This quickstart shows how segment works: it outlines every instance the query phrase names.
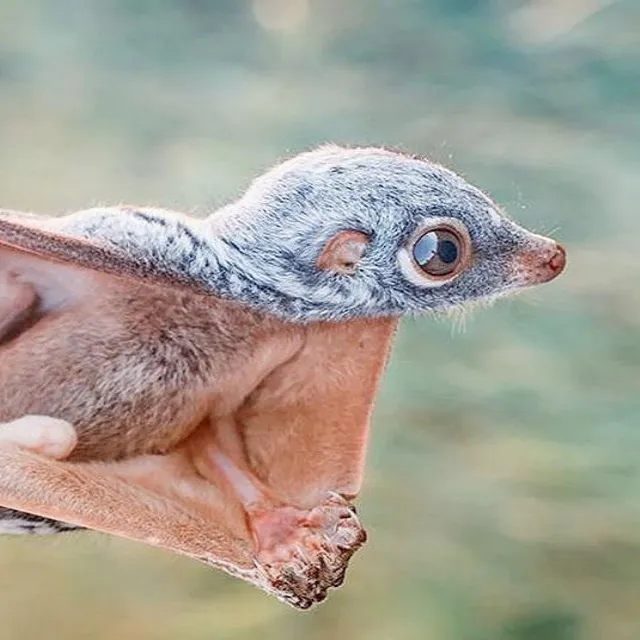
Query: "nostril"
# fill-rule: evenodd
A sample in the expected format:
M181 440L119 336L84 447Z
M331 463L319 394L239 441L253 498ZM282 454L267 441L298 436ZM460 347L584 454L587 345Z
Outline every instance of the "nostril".
M557 245L556 251L550 259L548 263L549 267L556 273L560 272L564 269L566 262L566 251L561 245Z

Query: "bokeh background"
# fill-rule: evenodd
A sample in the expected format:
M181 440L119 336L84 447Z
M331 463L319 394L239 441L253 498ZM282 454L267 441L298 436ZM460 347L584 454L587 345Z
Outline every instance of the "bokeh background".
M282 157L326 141L396 145L448 164L491 193L516 219L567 244L570 261L564 277L545 287L475 314L464 329L433 319L405 322L379 401L360 510L371 541L354 559L346 586L313 613L299 614L250 587L193 562L135 544L91 534L45 539L4 538L0 543L0 639L331 640L638 640L640 633L640 263L638 256L640 181L640 1L627 0L0 0L0 205L53 214L105 203L155 204L203 214L238 194L253 176Z

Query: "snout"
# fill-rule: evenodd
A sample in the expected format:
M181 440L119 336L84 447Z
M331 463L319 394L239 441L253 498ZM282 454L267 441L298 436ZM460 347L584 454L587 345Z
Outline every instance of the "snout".
M545 283L554 279L563 272L566 265L566 252L564 247L552 240L542 237L534 246L520 252L515 256L514 273L514 279L519 286L531 286Z

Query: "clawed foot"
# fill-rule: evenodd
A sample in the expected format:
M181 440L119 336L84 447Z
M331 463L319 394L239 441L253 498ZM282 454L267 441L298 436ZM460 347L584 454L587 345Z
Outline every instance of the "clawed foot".
M366 534L357 517L354 508L341 496L333 493L324 503L310 510L303 510L288 506L283 506L250 514L250 522L257 548L257 569L270 590L279 598L300 609L305 609L325 599L329 588L339 587L343 583L348 563L352 555L366 541Z

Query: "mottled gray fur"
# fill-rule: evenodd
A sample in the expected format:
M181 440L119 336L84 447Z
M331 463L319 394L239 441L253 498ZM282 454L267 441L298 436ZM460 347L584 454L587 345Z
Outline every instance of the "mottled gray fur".
M72 236L89 239L134 258L149 273L169 273L215 295L236 300L295 322L403 315L464 305L475 300L502 295L519 286L507 257L528 244L535 244L538 238L510 221L490 198L454 173L430 161L378 148L348 149L332 145L299 155L278 165L254 181L242 198L202 220L159 209L124 207L97 208L46 221L47 228ZM418 226L434 217L455 219L466 225L474 247L474 263L455 280L439 287L418 286L397 265L398 252ZM371 243L355 274L346 275L320 271L315 263L329 239L341 230L359 230L370 236Z

